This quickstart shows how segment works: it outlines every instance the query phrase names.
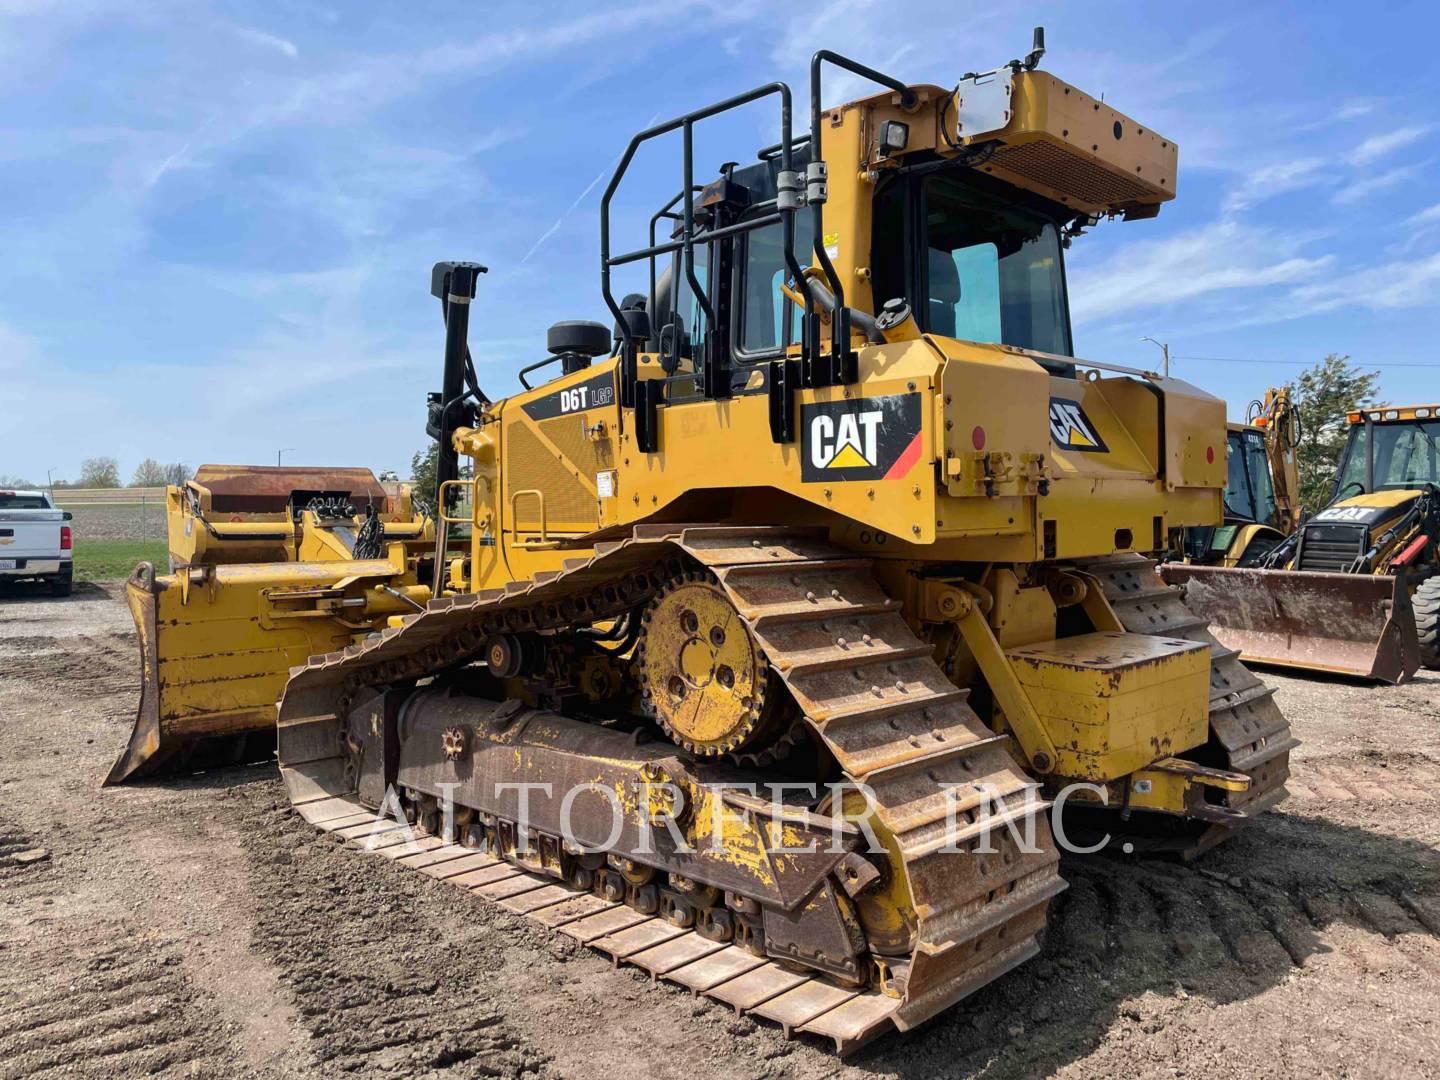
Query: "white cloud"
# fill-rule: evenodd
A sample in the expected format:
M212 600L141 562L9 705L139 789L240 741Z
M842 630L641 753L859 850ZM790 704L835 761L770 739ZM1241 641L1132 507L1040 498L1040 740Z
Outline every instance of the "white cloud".
M1331 200L1338 205L1349 205L1360 201L1378 192L1386 190L1412 179L1420 172L1420 165L1398 167L1372 176L1366 176L1347 185L1336 192Z
M1362 141L1350 155L1350 160L1357 165L1363 165L1371 163L1421 139L1432 129L1427 126L1409 126L1386 133L1374 135Z
M1331 265L1332 257L1305 258L1298 254L1303 238L1295 234L1250 226L1231 220L1222 220L1163 239L1124 244L1099 263L1091 265L1080 259L1072 261L1071 276L1075 283L1071 295L1076 323L1097 320L1134 310L1194 300L1208 295L1297 283L1314 277Z
M1319 173L1326 163L1322 158L1309 157L1276 163L1259 169L1247 175L1240 185L1225 198L1221 208L1227 213L1236 213L1274 196L1318 183L1322 178Z
M1298 317L1352 307L1381 311L1428 306L1440 302L1440 251L1415 260L1399 260L1343 274L1330 275L1325 280L1300 286L1289 291L1284 301L1276 306L1275 317L1279 319Z
M1440 202L1407 218L1405 223L1409 225L1426 225L1434 223L1440 223Z
M1333 119L1341 121L1356 119L1374 112L1379 106L1380 102L1375 99L1351 99L1342 103L1337 109Z
M285 38L255 28L244 26L235 26L233 30L235 34L244 40L279 53L293 60L298 58L299 51L295 43Z

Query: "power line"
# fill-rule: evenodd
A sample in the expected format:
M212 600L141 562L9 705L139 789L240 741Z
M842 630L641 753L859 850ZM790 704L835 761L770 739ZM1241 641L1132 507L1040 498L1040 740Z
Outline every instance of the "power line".
M1313 361L1255 359L1190 356L1177 356L1171 358L1175 360L1248 364L1264 364L1308 367L1315 366ZM1383 370L1389 368L1440 368L1440 362L1409 362L1398 361L1372 364L1362 363L1357 366Z

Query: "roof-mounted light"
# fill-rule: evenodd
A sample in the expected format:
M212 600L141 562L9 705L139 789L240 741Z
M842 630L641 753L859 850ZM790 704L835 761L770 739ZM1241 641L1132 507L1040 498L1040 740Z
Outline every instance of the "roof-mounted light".
M880 149L883 154L891 154L903 151L908 144L909 129L906 123L894 120L887 120L880 127Z

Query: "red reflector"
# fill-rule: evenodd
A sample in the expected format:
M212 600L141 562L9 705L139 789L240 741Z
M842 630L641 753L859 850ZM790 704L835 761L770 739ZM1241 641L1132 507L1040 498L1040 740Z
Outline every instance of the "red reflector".
M1207 464L1213 464L1215 455L1213 447L1207 447L1206 452L1206 456Z
M974 449L978 451L984 448L986 440L986 434L983 427L976 425L972 431L972 445Z
M60 546L61 550L72 550L72 527L61 525Z

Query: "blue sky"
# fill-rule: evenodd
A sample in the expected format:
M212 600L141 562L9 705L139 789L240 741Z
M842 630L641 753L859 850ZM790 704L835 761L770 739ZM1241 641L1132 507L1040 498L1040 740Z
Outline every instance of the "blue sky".
M111 453L127 478L138 459L253 462L356 464L402 469L423 442L423 395L437 383L443 336L428 269L440 257L487 262L471 336L483 383L493 396L515 390L514 371L543 355L544 328L562 318L600 318L596 210L604 181L631 133L656 120L779 76L803 92L809 54L834 47L912 81L945 84L1026 51L1033 23L1048 27L1046 68L1179 142L1179 197L1151 222L1103 223L1068 253L1079 356L1152 366L1159 357L1146 335L1170 342L1180 359L1174 372L1228 398L1236 416L1250 399L1331 350L1380 368L1387 399L1440 399L1436 325L1440 314L1440 67L1426 59L1440 22L1435 4L1026 4L860 2L784 5L747 0L618 4L500 3L450 7L370 3L0 0L0 473L73 478L83 457ZM678 150L641 157L615 222L617 245L638 240L651 209L678 186ZM697 164L709 170L776 140L771 112L760 108L719 121L697 136ZM830 104L859 94L859 85L831 78Z

